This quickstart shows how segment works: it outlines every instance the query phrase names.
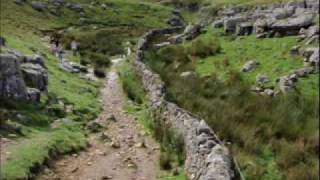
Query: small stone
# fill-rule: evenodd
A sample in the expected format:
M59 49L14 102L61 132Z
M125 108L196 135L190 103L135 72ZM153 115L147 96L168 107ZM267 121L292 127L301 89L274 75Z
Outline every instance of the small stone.
M107 121L117 122L116 121L116 119L114 115L112 115L114 114L110 115L107 117Z
M108 180L113 178L113 176L105 176L101 177L101 180Z
M118 141L114 140L113 140L110 145L112 147L117 149L120 148L120 143Z
M7 138L1 138L1 141L4 142L10 142L11 140Z
M16 138L18 136L15 134L9 134L8 137L11 138Z
M87 165L90 166L93 164L93 163L89 161L88 163L87 161Z
M74 172L78 171L79 167L74 167L71 171L71 173L76 173Z
M76 157L74 158L78 157L78 154L74 153L73 155L72 153L72 157Z

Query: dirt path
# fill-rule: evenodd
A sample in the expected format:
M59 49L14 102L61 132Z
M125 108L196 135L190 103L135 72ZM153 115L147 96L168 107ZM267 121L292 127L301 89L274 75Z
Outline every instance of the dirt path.
M106 127L103 133L94 134L89 136L89 142L91 146L85 151L78 154L73 154L55 162L50 170L47 169L44 174L36 178L41 180L48 179L75 180L100 180L104 179L125 180L155 180L158 168L159 150L158 145L150 136L145 136L142 129L132 115L126 113L123 109L126 99L124 94L117 74L114 65L109 74L102 94L103 106L104 109L97 121ZM102 135L105 141L100 140ZM111 120L113 114L115 121Z

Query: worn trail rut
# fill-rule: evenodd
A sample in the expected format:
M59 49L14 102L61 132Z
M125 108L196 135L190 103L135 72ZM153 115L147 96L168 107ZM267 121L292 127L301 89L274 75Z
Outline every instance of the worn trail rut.
M64 157L60 160L54 162L50 170L47 169L44 174L36 178L41 180L48 179L77 180L100 180L104 179L125 180L153 180L157 179L157 174L159 155L159 146L150 136L146 136L142 129L136 120L134 116L127 113L123 109L126 102L126 98L123 92L122 87L114 64L109 73L102 93L103 111L97 120L106 127L103 131L105 136L104 138L110 140L100 141L101 134L93 134L89 136L90 147L85 151L79 153ZM115 116L115 121L110 120L111 115Z

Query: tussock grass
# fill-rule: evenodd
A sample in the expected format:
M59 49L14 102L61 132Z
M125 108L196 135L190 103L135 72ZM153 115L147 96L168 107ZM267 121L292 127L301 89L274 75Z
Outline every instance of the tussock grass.
M161 153L160 157L159 162L160 169L165 172L161 172L161 179L165 180L170 179L177 179L182 180L186 179L182 169L180 172L179 170L178 175L171 175L170 171L174 168L182 167L184 162L185 157L184 146L184 141L183 137L175 132L175 131L168 128L158 119L154 115L150 113L146 99L146 95L143 89L142 83L135 73L131 66L129 62L124 62L119 68L119 72L123 87L125 92L130 100L137 104L128 105L126 109L131 113L134 113L138 118L139 123L142 124L146 131L154 137L160 143L161 147Z
M122 83L124 90L128 97L130 99L139 104L142 104L144 101L145 97L145 93L143 89L141 81L140 81L135 73L134 73L132 68L129 63L123 63L121 67L120 68L119 73Z
M218 134L223 140L231 142L230 148L237 159L247 179L286 179L317 179L315 172L319 170L319 165L316 160L318 159L319 151L315 151L319 146L319 136L317 136L319 124L319 99L317 95L312 97L296 92L285 95L281 95L274 98L259 96L250 92L251 82L238 71L230 70L225 70L223 80L220 74L223 70L202 76L184 78L179 75L185 71L195 71L197 64L193 63L188 60L183 61L179 58L185 58L186 54L176 57L176 53L171 54L176 58L169 61L170 54L162 54L169 51L163 49L158 52L151 52L147 54L147 63L158 73L166 83L168 92L167 99L174 102L207 120L207 122ZM300 174L294 172L300 167L309 167L304 168L305 172ZM256 56L258 52L251 51L251 56ZM223 43L222 41L222 52L225 51ZM240 55L236 58L243 58ZM213 55L212 58L218 58ZM279 53L274 51L273 54ZM272 41L268 39L264 41ZM179 62L175 61L177 58Z

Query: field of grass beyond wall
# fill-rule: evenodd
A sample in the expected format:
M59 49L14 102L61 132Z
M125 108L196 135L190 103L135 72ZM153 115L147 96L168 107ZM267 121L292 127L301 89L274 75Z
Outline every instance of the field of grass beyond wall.
M251 87L255 82L255 78L258 73L267 74L271 81L270 86L275 85L275 78L287 74L291 70L302 66L302 58L289 55L289 49L296 44L296 37L292 37L265 39L256 39L252 36L238 38L223 35L222 32L209 30L207 34L202 35L192 42L188 42L182 45L174 45L158 50L151 50L147 53L145 61L153 70L159 74L165 82L167 87L167 99L174 102L205 119L220 138L229 143L229 147L240 166L240 168L246 179L253 180L280 180L284 179L299 180L317 179L319 168L319 89L319 75L315 74L299 80L297 91L286 94L281 94L273 98L259 95L250 91ZM245 62L254 58L262 65L251 72L241 73L240 69ZM180 75L185 72L192 72L192 74L186 77Z

